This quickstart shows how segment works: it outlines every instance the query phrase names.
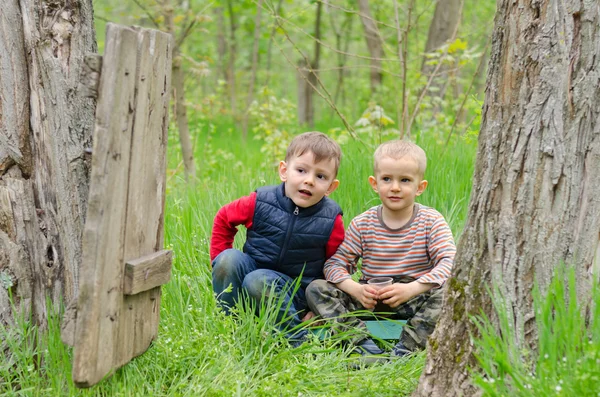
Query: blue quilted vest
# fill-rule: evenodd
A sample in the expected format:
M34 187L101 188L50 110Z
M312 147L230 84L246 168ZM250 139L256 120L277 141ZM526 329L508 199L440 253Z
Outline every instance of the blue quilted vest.
M329 198L325 197L318 203L308 208L297 207L291 199L284 195L284 183L277 186L268 186L257 189L256 205L254 214L252 227L247 231L247 239L243 250L255 260L258 268L264 268L274 270L295 278L303 274L303 285L317 278L323 279L323 267L326 257L326 246L333 229L335 219L342 211L338 204Z

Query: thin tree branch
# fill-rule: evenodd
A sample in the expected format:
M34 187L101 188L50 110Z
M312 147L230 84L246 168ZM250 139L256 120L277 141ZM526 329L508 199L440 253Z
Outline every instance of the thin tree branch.
M402 87L401 108L397 110L397 114L398 124L400 128L400 139L402 139L404 135L405 118L404 118L406 102L406 84L407 76L406 58L403 52L404 42L401 31L399 17L398 4L396 0L394 0L395 21L396 25L397 35L398 57L402 67L402 73L401 77L402 81ZM409 26L410 28L410 11L409 14Z
M466 92L465 92L463 100L459 109L456 115L450 131L446 140L442 154L443 156L449 144L452 135L454 131L458 121L471 90L474 85L476 78L480 73L485 59L485 55L489 46L491 38L489 35L482 55L475 73L474 73L469 86ZM473 122L471 121L468 125L469 125Z
M326 43L310 34L288 19L284 18L279 15L278 18L278 22L279 26L283 29L283 25L279 21L283 21L290 25L298 31L328 49L336 53L342 54L346 56L362 59L369 60L373 60L395 62L399 61L395 58L375 58L341 51L327 44Z
M210 8L214 3L214 1L208 3L204 8L194 15L194 19L190 22L186 29L182 30L180 35L177 41L177 47L180 47L188 36L190 35L193 29L196 25L198 17L206 12L206 10ZM186 22L187 20L188 19L186 15Z
M150 12L137 0L132 0L148 17L157 29L160 29L160 26L158 22Z
M385 26L390 28L395 29L395 26L387 24L376 19L361 13L360 11L356 11L353 9L348 9L341 6L332 4L326 0L319 0L317 1L323 3L331 8L337 9L342 11L346 13L357 15L362 18L364 18L373 22L378 25Z
M360 142L364 144L357 135L352 127L348 122L344 116L339 110L336 106L331 100L331 95L324 86L318 75L315 74L316 79L321 87L327 95L327 97L316 87L310 82L310 80L301 73L300 73L307 83L311 86L314 91L326 101L332 109L334 109L342 121L344 125L352 137ZM308 67L310 67L310 63L307 58L304 54L291 39L284 27L280 25L288 41L295 49L304 59ZM298 70L296 66L288 57L283 50L276 41L274 41L279 50L284 57L291 66Z

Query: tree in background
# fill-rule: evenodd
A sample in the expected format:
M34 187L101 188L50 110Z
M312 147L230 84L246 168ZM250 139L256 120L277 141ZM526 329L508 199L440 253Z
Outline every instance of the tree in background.
M420 2L413 0L386 2L358 2L347 0L304 2L285 2L281 0L193 1L169 0L172 10L173 28L179 35L190 21L185 13L203 18L204 23L193 30L180 45L182 67L185 72L185 100L179 99L176 104L188 105L190 141L195 142L199 134L205 134L209 125L236 129L242 137L244 130L253 130L258 125L254 117L247 121L249 104L261 98L258 93L267 89L279 104L284 100L297 104L297 129L289 130L291 134L299 133L303 125L325 124L327 129L345 129L352 135L354 127L346 120L357 120L372 102L396 116L394 121L401 133L437 134L442 142L447 137L458 137L478 126L481 86L473 84L473 89L466 88L480 56L477 51L486 40L493 7L474 0L464 0L464 24L459 27L460 44L450 56L457 61L441 78L450 76L456 95L452 99L447 95L438 107L440 111L432 117L434 98L423 95L427 83L421 76L422 56L429 26L427 21L433 20L434 2ZM98 29L102 33L102 20L154 27L153 19L140 14L154 14L163 25L166 17L159 15L157 4L168 0L105 0L97 7ZM195 147L197 167L209 166L212 160L202 158L206 142L201 139ZM378 40L378 45L365 45L365 31L378 34L367 36ZM214 70L212 79L203 78L195 70ZM371 53L378 46L382 47L379 55ZM357 29L359 22L368 29ZM464 56L464 51L472 51L468 58ZM194 65L199 60L205 67ZM455 121L457 112L463 115Z
M185 73L182 66L182 61L181 46L192 30L197 21L195 16L189 9L187 3L180 2L179 6L183 14L184 21L180 25L179 33L175 23L174 7L171 0L165 0L160 4L160 11L164 18L166 31L171 34L173 42L172 69L172 84L174 104L173 114L179 133L179 137L182 153L186 181L194 181L196 177L196 169L195 165L192 141L190 135L189 130L185 92ZM157 27L161 26L157 23Z
M236 17L232 0L227 0L227 7L229 19L228 58L227 69L227 84L229 92L231 112L232 116L236 117L237 113L237 101L236 78L235 66L237 53L237 45L236 34L237 26Z
M445 93L446 86L448 79L446 75L448 73L449 65L445 65L442 59L438 59L436 63L427 62L428 58L428 54L440 49L443 45L452 43L456 37L462 14L463 0L437 0L434 13L433 18L429 26L428 36L424 51L426 55L423 60L421 71L427 78L432 80L428 92L429 95L437 96L443 98Z
M0 21L0 138L0 323L11 324L13 316L11 304L44 328L47 318L46 298L50 298L56 306L76 295L78 284L78 269L81 262L81 241L87 207L89 176L89 160L85 152L91 145L94 116L94 101L83 97L78 87L84 54L96 51L96 44L91 0L64 3L47 0L3 0Z
M343 107L346 101L346 90L344 84L344 77L346 73L345 68L347 60L347 55L350 42L350 33L352 30L353 19L351 13L344 13L344 18L339 27L335 16L336 12L330 11L329 14L331 27L335 36L337 64L337 79L335 92L333 100L336 104L340 98Z
M298 118L299 124L314 127L314 92L318 85L318 71L321 59L321 34L322 2L317 2L314 35L314 55L312 60L304 54L299 54L303 57L299 61L297 66L298 94Z
M470 338L478 333L470 318L482 312L494 319L488 288L495 284L514 313L510 326L516 331L517 345L535 351L537 337L532 292L535 283L545 290L555 269L562 263L575 267L579 301L583 308L599 267L598 249L600 230L600 202L597 198L600 184L600 110L597 105L600 100L600 11L596 3L567 0L559 2L545 0L525 5L506 0L499 0L493 37L476 168L467 222L459 243L455 266L445 297L446 302L441 318L429 344L427 361L415 396L444 396L475 395L475 389L469 382L469 368L475 367L474 348Z
M383 44L383 40L379 32L377 25L377 20L373 18L370 9L368 0L359 0L358 2L360 19L362 23L366 42L370 55L370 78L371 90L373 94L382 83L383 74L381 70L381 61L384 56Z
M248 113L251 105L254 100L255 83L257 78L257 72L259 60L259 47L261 27L262 4L263 0L258 0L255 21L254 38L252 50L251 75L248 85L248 90L246 102L246 109L244 113L242 129L243 131L243 138L246 139L247 133L249 113Z

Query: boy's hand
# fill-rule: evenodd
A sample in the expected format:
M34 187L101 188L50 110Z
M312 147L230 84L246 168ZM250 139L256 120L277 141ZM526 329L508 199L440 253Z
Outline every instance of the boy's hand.
M370 310L374 309L377 303L377 289L367 284L358 284L359 286L353 295L354 298L359 301L364 308Z
M409 283L395 283L389 286L381 288L379 291L378 299L392 308L395 308L401 304L406 302L414 297L435 287L437 284L429 283L420 283L416 281Z
M367 284L361 284L354 281L350 279L347 279L337 284L338 288L352 296L355 299L361 303L364 308L369 310L374 309L377 303L377 290L371 286Z
M301 318L301 322L305 322L310 320L314 318L315 316L315 315L312 311L309 311Z

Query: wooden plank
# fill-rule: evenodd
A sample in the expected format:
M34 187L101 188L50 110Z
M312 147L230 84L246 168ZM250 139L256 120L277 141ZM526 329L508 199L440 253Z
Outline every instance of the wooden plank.
M122 288L124 243L127 190L129 175L128 169L131 146L135 89L136 54L130 50L137 47L137 32L129 28L107 23L105 51L97 103L91 178L87 217L83 238L83 250L74 344L73 380L78 386L85 387L95 384L113 370L113 363L118 347L117 343L119 316L123 302L121 288Z
M105 51L99 85L88 211L83 241L83 254L74 341L73 381L80 387L91 386L147 349L158 333L160 286L151 288L134 295L123 295L125 261L138 259L162 250L163 240L166 152L171 59L170 35L156 31L108 24Z
M162 250L140 258L128 261L125 266L125 273L124 278L123 293L127 295L134 295L139 293L164 284L170 280L172 259L172 251L168 250Z
M124 237L125 251L124 255L126 262L163 249L163 232L166 171L166 150L168 126L168 109L170 93L171 52L170 35L155 30L141 29L138 34L138 76L137 87L138 93L134 110L135 116L132 139L132 150L129 167L131 176L129 181L126 232ZM158 331L161 288L160 286L132 295L124 295L124 304L121 316L124 327L120 329L119 344L119 355L116 359L117 365L122 365L146 351L150 344L157 336Z

